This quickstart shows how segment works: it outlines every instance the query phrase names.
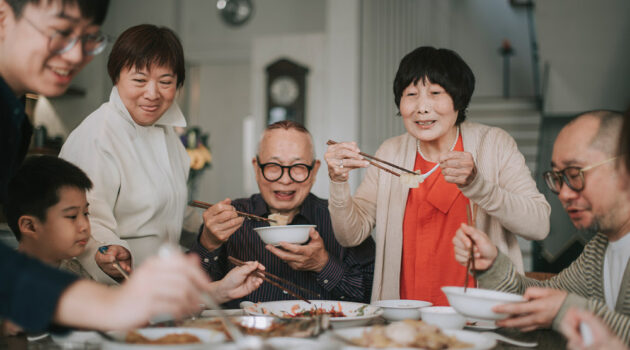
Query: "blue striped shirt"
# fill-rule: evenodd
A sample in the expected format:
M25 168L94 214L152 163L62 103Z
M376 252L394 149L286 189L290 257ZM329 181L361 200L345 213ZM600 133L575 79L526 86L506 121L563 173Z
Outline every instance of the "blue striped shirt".
M374 241L370 238L357 247L343 248L335 238L331 224L327 201L309 193L291 224L314 224L324 243L329 256L329 261L319 273L293 270L290 266L265 248L265 244L253 229L254 227L268 226L268 223L250 220L245 220L242 226L220 247L213 251L209 251L200 244L198 238L190 250L200 255L203 267L214 281L224 277L234 266L227 261L227 256L232 256L244 261L258 260L266 267L266 271L288 280L300 286L321 294L321 299L369 302L373 277L375 249ZM260 302L280 300L291 300L296 298L268 283L263 283L257 290L244 298L227 303L226 307L236 307L240 301L246 300L254 302ZM268 207L259 193L250 197L235 200L231 203L237 210L265 217L270 214ZM315 297L289 287L292 291L311 299Z

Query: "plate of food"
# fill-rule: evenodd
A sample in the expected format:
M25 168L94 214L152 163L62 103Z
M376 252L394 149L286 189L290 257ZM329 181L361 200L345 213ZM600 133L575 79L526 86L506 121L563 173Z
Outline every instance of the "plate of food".
M329 319L320 317L292 319L272 317L273 316L239 316L229 318L241 331L245 335L252 335L259 336L263 338L278 337L307 338L317 336L329 328ZM202 318L187 320L181 323L181 327L209 329L223 332L228 340L231 340L222 320L216 316L211 318Z
M316 300L311 300L311 304L298 300L289 300L285 301L280 301L257 303L244 308L246 313L252 315L265 315L291 319L308 318L321 315L328 315L332 328L354 327L368 324L373 319L380 316L384 312L380 308L367 304L355 302Z
M333 339L341 340L352 349L425 349L429 350L440 349L490 349L496 346L496 340L475 332L458 330L442 330L436 326L430 325L422 321L410 320L404 320L385 325L379 325L371 327L358 327L333 330L331 335L324 335Z
M223 333L215 330L194 328L166 327L146 328L129 331L114 331L106 333L116 340L105 340L101 349L108 350L146 350L150 349L171 350L186 350L203 349L207 348L209 344L218 344L223 342L227 339Z

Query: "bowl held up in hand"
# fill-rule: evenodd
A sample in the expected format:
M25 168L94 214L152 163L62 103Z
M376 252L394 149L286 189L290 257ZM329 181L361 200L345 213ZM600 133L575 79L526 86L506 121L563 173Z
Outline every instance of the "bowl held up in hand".
M307 242L309 238L309 233L310 229L315 227L315 225L288 225L284 226L270 226L253 228L259 235L262 241L267 244L271 244L275 246L279 245L280 242L284 242L296 244L301 244Z
M492 308L497 305L521 302L525 301L521 295L491 290L475 288L468 288L464 293L464 287L458 287L450 286L441 288L447 297L450 304L456 311L465 316L476 319L487 320L500 320L508 317L508 314L501 314L493 312Z

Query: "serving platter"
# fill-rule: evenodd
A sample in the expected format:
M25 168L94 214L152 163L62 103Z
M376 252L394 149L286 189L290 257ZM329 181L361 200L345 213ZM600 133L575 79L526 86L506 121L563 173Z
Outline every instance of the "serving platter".
M458 350L480 350L491 349L496 346L497 341L480 333L470 331L458 330L442 330L442 332L450 336L454 336L457 340L471 344L471 347L463 348L458 348ZM353 350L373 350L376 348L371 348L349 345L353 339L361 338L364 337L365 332L369 332L373 327L354 327L352 328L348 328L333 330L333 334L326 334L322 335L323 340L329 341L342 340L345 345L343 345L342 349ZM378 348L381 349L387 349L398 350L405 349L409 350L412 349L417 350L420 348L389 347L391 348Z
M318 336L330 327L328 318L317 317L311 318L289 319L283 319L271 316L238 316L229 318L234 324L238 326L241 332L246 335L250 335L259 336L264 338L277 337L306 338ZM223 332L230 341L230 338L221 319L217 317L208 317L182 321L181 327L192 328L210 329Z
M374 319L382 315L383 310L377 307L362 303L354 302L319 300L311 300L311 304L298 300L289 300L285 301L278 301L258 303L249 306L245 308L245 312L250 315L264 315L273 316L281 318L308 318L306 317L295 317L294 315L300 312L314 309L314 307L328 311L332 309L343 312L346 315L342 317L329 317L332 328L356 327L367 324Z
M188 334L196 336L202 343L176 344L166 344L162 345L154 344L132 344L125 341L128 331L114 331L106 333L117 341L104 340L102 347L103 350L147 350L151 349L168 350L192 350L208 348L209 345L222 343L226 340L226 336L222 332L206 329L176 327L158 327L154 328L146 328L134 330L141 335L149 339L154 340L168 335L179 334Z

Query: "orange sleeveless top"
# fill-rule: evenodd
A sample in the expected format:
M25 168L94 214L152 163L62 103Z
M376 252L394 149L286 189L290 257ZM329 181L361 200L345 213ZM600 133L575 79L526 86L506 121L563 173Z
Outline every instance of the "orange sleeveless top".
M452 240L461 223L467 222L466 207L469 201L461 192L456 185L445 181L440 169L436 169L418 188L410 189L406 206L403 224L403 244L401 264L400 293L401 299L409 299L429 301L437 306L449 305L447 300L440 288L444 286L464 286L466 268L455 261ZM426 173L437 164L425 160L417 152L414 169L420 169L422 173ZM455 146L454 150L463 151L462 135L460 135ZM474 286L474 279L469 277L469 286Z

